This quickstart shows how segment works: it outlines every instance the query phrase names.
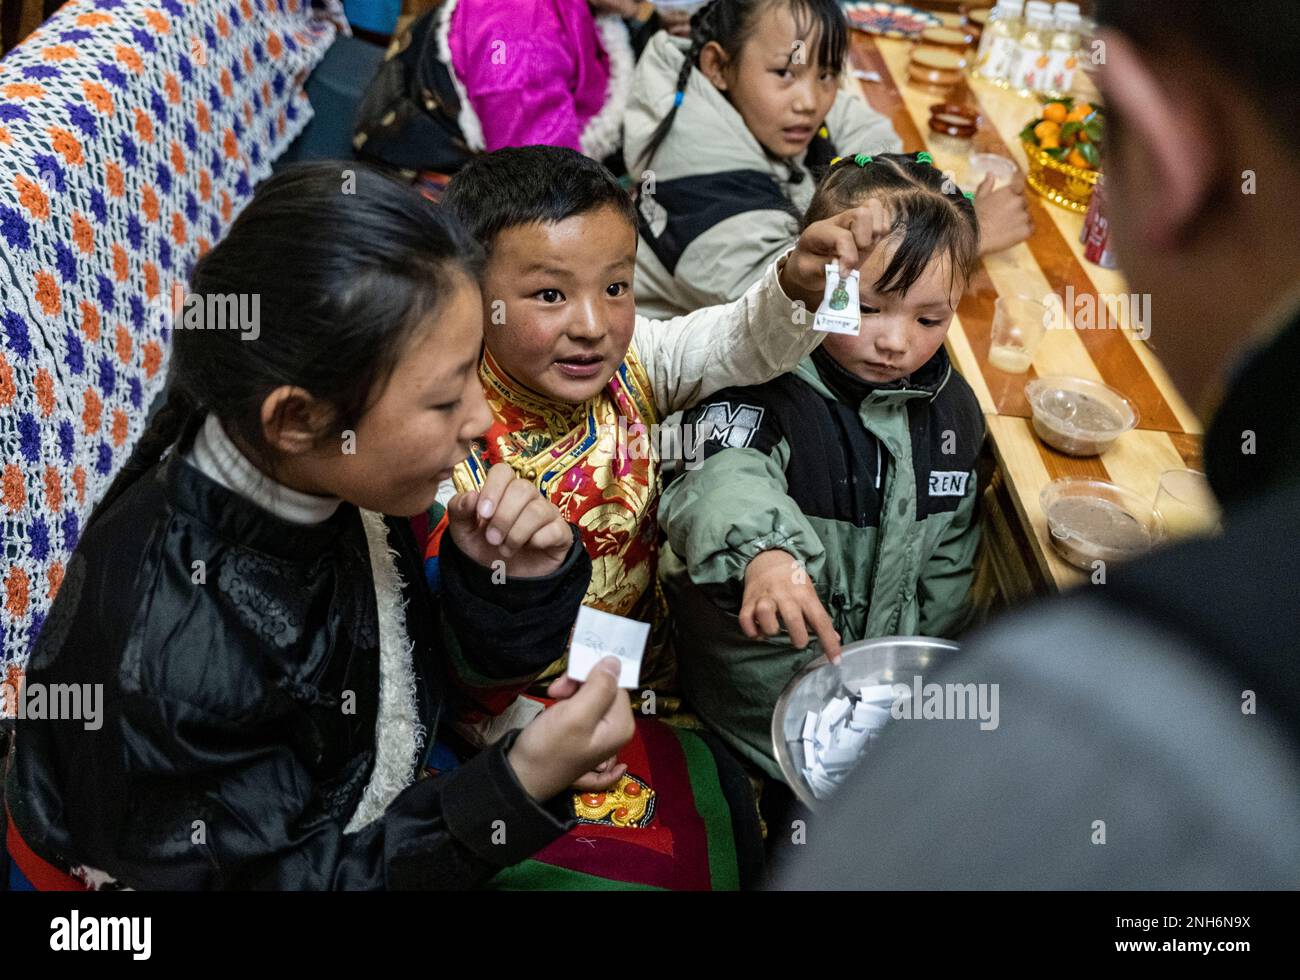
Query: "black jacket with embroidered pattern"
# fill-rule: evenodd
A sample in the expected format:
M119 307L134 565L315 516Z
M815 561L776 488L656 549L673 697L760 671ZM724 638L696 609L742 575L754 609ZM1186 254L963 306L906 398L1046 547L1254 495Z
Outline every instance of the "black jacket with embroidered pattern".
M20 718L5 790L17 831L37 856L61 869L95 868L131 888L365 889L475 886L560 836L572 823L561 797L541 806L524 793L506 759L513 735L441 776L412 780L455 686L446 681L453 660L463 660L481 675L533 673L561 655L592 568L577 538L564 565L549 576L497 585L448 538L441 553L447 607L428 596L415 542L405 521L383 520L413 659L401 689L409 718L388 778L392 800L355 832L345 832L384 753L375 741L381 713L380 623L365 517L348 503L321 525L289 524L211 480L173 453L141 477L87 527L29 663L26 685L102 684L100 727L80 721Z

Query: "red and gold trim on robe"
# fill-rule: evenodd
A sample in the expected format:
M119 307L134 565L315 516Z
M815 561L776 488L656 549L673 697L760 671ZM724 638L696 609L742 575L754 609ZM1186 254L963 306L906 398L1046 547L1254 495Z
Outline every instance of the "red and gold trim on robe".
M608 792L575 794L573 805L579 824L525 861L504 870L489 885L504 890L606 890L617 889L736 890L741 884L730 804L723 792L716 761L706 744L692 732L680 730L655 719L638 717L634 738L618 752L618 759L628 765L628 773Z
M632 348L600 394L580 404L556 401L531 390L511 378L486 349L478 371L494 421L485 436L473 448L469 458L456 466L452 476L458 492L480 488L491 466L504 461L555 503L567 521L577 526L594 566L584 605L654 624L651 646L643 667L642 683L654 687L668 681L672 672L653 637L661 636L667 610L657 578L659 478L658 461L653 450L650 427L659 423L649 379ZM564 670L563 658L546 669L540 678L555 676Z

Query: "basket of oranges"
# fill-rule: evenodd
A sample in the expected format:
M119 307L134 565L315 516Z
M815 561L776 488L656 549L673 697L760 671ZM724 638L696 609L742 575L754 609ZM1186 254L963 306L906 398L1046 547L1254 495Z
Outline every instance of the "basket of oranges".
M1019 134L1028 159L1027 184L1037 192L1054 203L1077 212L1085 212L1100 174L1100 144L1104 134L1103 112L1089 103L1066 97L1045 102L1041 116L1028 124Z

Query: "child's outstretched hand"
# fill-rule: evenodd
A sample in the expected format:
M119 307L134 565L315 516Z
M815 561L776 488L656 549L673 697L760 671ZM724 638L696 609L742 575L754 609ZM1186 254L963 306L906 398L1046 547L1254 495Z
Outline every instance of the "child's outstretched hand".
M796 649L804 649L809 641L809 626L817 636L829 660L838 664L840 657L840 638L808 575L791 554L783 550L775 549L761 552L751 560L746 570L742 605L739 615L740 626L747 637L757 639L760 635L774 636L781 632L781 622Z
M508 577L534 577L549 574L563 563L572 545L572 532L557 507L532 484L518 477L507 463L498 463L491 468L481 489L457 494L447 503L448 531L462 553L484 567L490 567L495 560L504 560Z
M781 286L791 299L802 300L809 309L816 309L821 304L826 276L825 265L832 261L838 261L841 273L846 274L860 267L877 244L891 233L893 214L880 200L873 199L862 205L809 225L800 236L794 249L785 260L779 275Z
M535 800L546 800L572 785L586 792L604 787L598 780L586 779L630 740L635 730L635 724L627 694L618 687L619 660L607 656L593 667L586 681L579 685L570 680L568 685L553 684L549 693L553 696L566 691L562 699L547 709L522 730L511 749L508 758L521 785ZM619 767L607 767L603 776ZM620 770L606 786L623 774Z
M616 784L628 768L627 764L618 762L616 753L575 780L571 788L579 792L597 792L607 789ZM583 687L581 683L566 675L562 675L551 682L547 690L548 696L558 701L570 698Z
M1033 226L1024 192L1025 178L1022 172L1018 171L1009 185L994 190L994 175L987 175L975 192L974 205L980 228L980 255L986 255L1006 249L1025 240L1030 236Z

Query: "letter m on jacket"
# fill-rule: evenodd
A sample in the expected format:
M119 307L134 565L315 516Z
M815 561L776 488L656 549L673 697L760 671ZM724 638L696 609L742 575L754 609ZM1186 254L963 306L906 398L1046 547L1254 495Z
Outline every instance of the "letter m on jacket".
M730 402L716 402L707 406L697 422L697 434L700 441L713 441L725 447L738 448L749 446L764 414L763 408L744 404L734 408Z

